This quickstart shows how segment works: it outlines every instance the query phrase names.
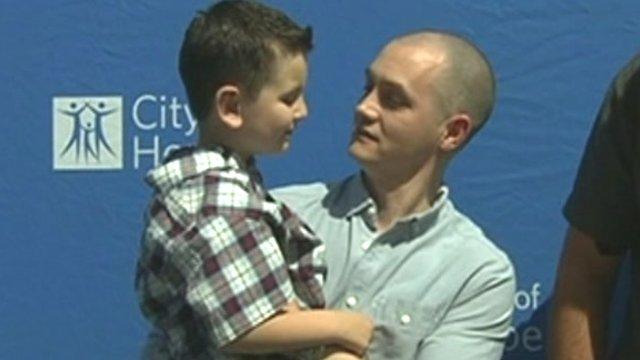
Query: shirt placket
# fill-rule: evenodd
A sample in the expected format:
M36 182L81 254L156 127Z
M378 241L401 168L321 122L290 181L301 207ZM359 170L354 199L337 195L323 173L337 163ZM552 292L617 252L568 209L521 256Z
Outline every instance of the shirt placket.
M367 294L370 289L371 285L375 284L375 280L379 272L381 249L374 246L379 235L376 230L376 208L374 204L370 204L358 215L354 216L349 220L352 222L351 241L352 246L351 251L355 260L351 269L352 279L349 284L344 293L341 306L355 311L367 307L370 298Z

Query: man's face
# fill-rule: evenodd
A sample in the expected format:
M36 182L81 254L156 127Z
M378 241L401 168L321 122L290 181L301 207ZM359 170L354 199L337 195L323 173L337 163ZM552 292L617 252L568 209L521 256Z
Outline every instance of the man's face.
M276 153L288 149L292 134L298 122L308 115L307 107L304 97L304 91L307 80L308 67L306 58L302 54L288 55L277 54L272 67L272 72L255 99L246 100L241 105L241 113L244 121L243 130L244 149L251 155L266 153Z
M372 165L389 167L406 166L420 166L428 161L436 153L444 129L442 124L445 117L442 104L443 98L442 88L437 81L445 60L443 52L435 47L416 46L399 43L392 43L383 49L367 71L365 91L362 98L356 108L355 117L355 126L349 151L363 166Z

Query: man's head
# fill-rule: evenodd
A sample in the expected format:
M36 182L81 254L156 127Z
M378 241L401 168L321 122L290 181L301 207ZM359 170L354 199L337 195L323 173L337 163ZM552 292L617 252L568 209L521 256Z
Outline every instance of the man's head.
M363 97L356 109L356 126L350 148L351 154L363 164L388 166L398 164L420 167L429 162L438 162L445 164L458 150L462 148L487 120L492 110L495 96L495 79L489 63L483 53L469 41L457 35L441 31L427 30L398 37L385 47L367 70L367 83Z
M303 96L307 75L307 55L312 47L312 35L310 27L302 28L283 13L253 1L239 0L224 0L197 14L186 31L180 54L180 73L188 96L190 107L200 122L201 132L204 123L209 130L214 128L218 132L228 130L232 132L231 136L238 135L240 151L251 153L277 151L278 144L261 144L268 139L282 134L264 133L273 130L287 133L279 138L288 136L296 122L306 115L307 111ZM251 147L252 142L267 148ZM278 101L286 108L278 108ZM262 119L254 119L258 114Z

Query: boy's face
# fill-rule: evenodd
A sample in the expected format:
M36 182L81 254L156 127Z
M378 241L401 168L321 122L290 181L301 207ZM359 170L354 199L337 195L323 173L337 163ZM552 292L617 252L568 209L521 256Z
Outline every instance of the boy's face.
M246 155L283 152L290 146L291 136L298 122L308 115L308 111L304 96L304 92L307 80L308 68L307 61L303 54L282 54L277 52L269 78L260 91L255 99L242 101L240 110L243 121L243 139Z

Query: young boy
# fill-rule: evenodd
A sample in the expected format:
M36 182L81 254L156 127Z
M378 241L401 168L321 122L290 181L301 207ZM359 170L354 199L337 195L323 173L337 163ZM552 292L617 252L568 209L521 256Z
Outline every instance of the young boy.
M369 317L357 313L326 310L319 280L324 269L318 258L319 240L289 209L269 196L264 190L254 162L254 155L280 152L289 148L292 132L307 113L304 92L307 79L307 54L311 48L311 30L301 28L281 12L251 1L220 1L197 15L186 32L180 55L180 73L186 89L191 109L199 120L199 142L197 147L187 147L172 153L163 165L149 172L147 180L154 188L136 276L136 287L144 314L155 327L156 343L148 349L147 356L154 358L167 357L181 359L220 359L278 352L291 352L325 345L339 349L329 357L361 355L367 347L374 326ZM281 359L285 355L271 355Z

